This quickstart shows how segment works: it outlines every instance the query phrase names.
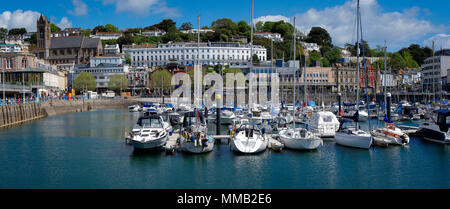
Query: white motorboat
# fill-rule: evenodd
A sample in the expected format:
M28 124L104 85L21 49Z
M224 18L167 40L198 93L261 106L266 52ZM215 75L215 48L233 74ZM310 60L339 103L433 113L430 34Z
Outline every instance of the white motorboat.
M289 129L284 129L279 132L280 141L284 144L285 147L290 149L309 150L313 150L318 148L318 147L323 145L323 140L317 136L316 136L311 132L303 128L287 128Z
M233 133L232 139L230 143L230 149L236 152L247 154L259 153L265 151L268 145L268 140L263 134L256 124L243 124Z
M199 113L191 112L187 112L184 116L183 124L180 130L180 147L182 151L190 153L202 153L211 152L214 147L214 139L207 134L207 125L205 120L203 116Z
M160 148L166 144L168 136L168 134L163 126L163 119L158 115L148 115L139 118L137 124L141 128L137 131L132 133L135 133L131 139L131 143L135 149L151 149Z
M139 112L141 109L139 105L138 104L134 105L128 106L129 112Z
M450 110L438 109L440 110L434 110L433 112L437 115L437 119L433 122L425 122L420 125L418 132L424 139L433 142L444 144L449 144L450 142Z
M328 111L320 111L318 112L314 112L308 121L308 129L315 134L321 137L334 137L339 128L340 123L339 122L337 118L332 112Z
M388 145L404 145L409 144L409 136L400 129L400 128L396 127L392 124L391 124L386 127L378 128L374 130L371 131L371 133L374 138L374 144L383 146Z
M232 110L226 108L222 108L221 111L221 124L232 124L234 119L236 118L236 117Z

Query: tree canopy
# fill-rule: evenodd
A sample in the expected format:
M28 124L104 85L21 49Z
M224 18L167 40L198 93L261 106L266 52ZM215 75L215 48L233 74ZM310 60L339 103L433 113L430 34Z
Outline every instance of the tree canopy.
M96 80L92 74L90 74L92 73L82 72L74 79L73 83L73 87L76 91L80 92L81 91L92 91L96 89Z
M61 29L56 25L52 23L50 26L51 28L51 32L53 33L61 31Z
M154 89L161 89L161 87L166 90L171 88L171 81L172 77L171 73L167 70L156 70L158 71L154 71L151 75L151 88Z
M182 30L191 30L193 27L192 23L188 22L186 22L182 24L180 28Z
M27 31L25 28L12 28L14 29L10 29L8 33L8 35L22 35L28 32Z
M112 90L117 92L118 91L122 89L123 90L127 88L128 86L128 80L126 76L125 75L117 74L112 76L111 76L108 83L108 89Z
M312 43L317 43L320 47L329 46L327 47L332 47L332 39L328 31L320 27L312 27L310 31L305 39L305 42Z

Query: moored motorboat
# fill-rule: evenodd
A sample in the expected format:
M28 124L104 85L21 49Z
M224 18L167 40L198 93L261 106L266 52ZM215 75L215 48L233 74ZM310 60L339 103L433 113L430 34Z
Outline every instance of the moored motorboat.
M285 147L290 149L307 150L313 150L318 148L318 147L323 145L323 141L320 137L316 136L311 132L303 128L286 128L288 129L281 130L279 133L280 140L284 145Z
M163 126L163 121L160 115L149 115L143 116L139 118L137 124L141 129L133 129L133 136L131 139L131 143L135 149L153 149L160 148L166 144L168 136L168 134Z

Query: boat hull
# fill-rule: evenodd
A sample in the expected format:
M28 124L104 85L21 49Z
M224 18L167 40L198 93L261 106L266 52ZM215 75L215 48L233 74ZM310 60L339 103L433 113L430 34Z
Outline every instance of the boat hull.
M372 143L372 137L370 136L362 136L346 134L346 133L337 132L335 136L335 142L340 145L350 147L352 147L364 149L368 149L371 147Z
M283 137L280 136L280 139L284 146L289 149L306 150L314 150L323 145L323 140L319 139L294 139Z
M135 149L157 149L162 147L166 144L167 140L167 136L163 136L165 137L160 137L160 138L148 141L145 141L145 142L133 139L132 138L131 143Z
M232 141L231 139L230 146L231 150L236 152L246 154L250 154L259 153L265 151L268 145L268 144L267 140L257 140L253 145L248 142L248 141L233 139Z
M211 152L213 150L214 146L214 140L211 140L207 141L205 145L200 145L193 142L192 141L188 142L183 138L182 138L180 142L180 146L182 151L184 152L191 153L195 153L195 154Z

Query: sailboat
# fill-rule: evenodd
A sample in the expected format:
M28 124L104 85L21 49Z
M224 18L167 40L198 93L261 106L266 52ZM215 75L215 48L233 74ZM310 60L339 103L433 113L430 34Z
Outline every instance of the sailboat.
M295 149L302 149L311 150L316 149L324 143L320 137L316 136L311 132L304 128L295 128L295 119L292 127L284 129L279 132L280 141L283 143L286 148ZM296 18L294 16L294 48L293 46L294 54L294 64L295 62L295 47L296 49L295 42L295 22ZM296 101L296 87L294 83L294 105ZM294 82L297 80L298 79L294 79Z
M207 125L205 119L201 113L198 110L194 112L189 112L184 115L184 120L180 131L181 135L180 140L180 147L182 151L190 153L202 153L211 152L214 147L214 140L211 136L207 134Z
M343 118L338 132L335 134L335 140L338 145L340 145L357 148L368 149L371 147L373 140L371 134L364 131L360 129L358 121L359 121L359 112L360 96L359 98L360 84L359 78L360 72L359 47L360 35L360 20L361 20L359 0L357 0L357 41L356 45L357 51L357 64L356 62L357 74L356 78L357 80L357 88L356 111L352 118L346 117L353 120L357 124L354 126L350 126L344 127L344 122L348 122Z
M260 152L265 151L268 145L268 138L264 136L263 131L259 128L257 124L253 123L243 123L237 130L233 132L229 145L231 150L241 153L250 154L256 153ZM251 30L251 40L250 44L251 48L250 65L250 72L253 72L253 28L254 28L253 19L254 1L252 0L252 7ZM255 104L251 104L255 101L249 101L248 113L251 115L252 110L255 106ZM249 88L249 100L253 97L252 93L251 82ZM249 122L253 120L253 118L249 118Z
M372 136L374 137L374 144L379 146L398 145L405 145L409 143L409 136L405 133L399 128L395 126L391 119L392 116L391 111L391 97L390 93L385 93L384 96L385 110L384 121L386 125L385 127L378 128L371 131ZM384 72L386 72L386 48L385 46L384 68ZM384 85L384 92L386 92L386 85Z

